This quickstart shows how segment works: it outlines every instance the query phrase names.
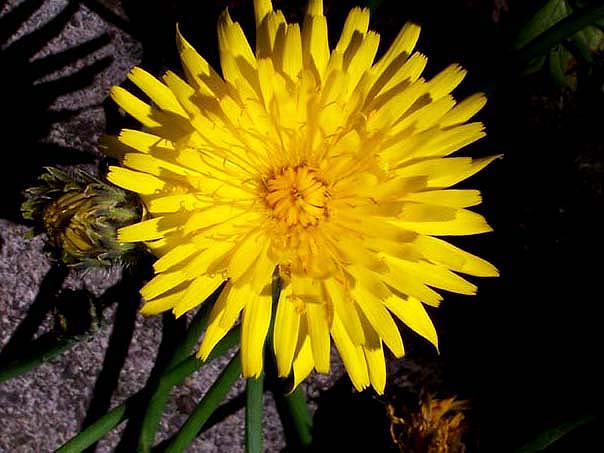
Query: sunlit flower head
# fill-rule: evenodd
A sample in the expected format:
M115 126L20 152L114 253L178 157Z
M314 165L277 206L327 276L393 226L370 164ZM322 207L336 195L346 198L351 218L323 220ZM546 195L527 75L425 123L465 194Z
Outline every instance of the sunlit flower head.
M141 311L149 315L171 309L177 317L195 307L226 281L213 309L198 355L203 359L242 316L242 364L244 377L259 376L263 368L263 351L272 316L271 281L276 271L283 287L274 315L273 345L279 376L293 375L295 386L313 370L329 373L331 342L335 345L356 389L372 386L380 393L385 388L386 372L383 344L398 358L404 355L403 342L393 315L437 347L437 334L423 305L437 306L442 298L433 288L473 295L477 288L454 272L480 276L498 275L494 266L447 243L435 236L467 235L492 231L482 216L466 209L481 202L479 191L448 189L485 167L493 158L446 157L484 136L482 123L466 123L485 103L484 95L475 95L457 104L449 93L463 80L465 72L454 64L430 80L420 77L428 59L414 50L420 27L408 23L376 63L380 35L368 30L369 10L354 7L348 16L335 49L330 51L322 0L310 0L302 26L287 23L282 12L273 10L270 0L255 0L256 52L251 49L239 24L225 11L217 22L222 77L178 33L178 47L186 79L168 71L160 81L141 69L134 68L128 76L152 101L152 106L116 86L110 94L124 110L142 123L147 132L123 130L118 138L122 167L110 167L109 181L140 194L149 214L143 222L120 229L119 238L125 242L146 241L159 258L154 265L156 276L141 291L146 303Z

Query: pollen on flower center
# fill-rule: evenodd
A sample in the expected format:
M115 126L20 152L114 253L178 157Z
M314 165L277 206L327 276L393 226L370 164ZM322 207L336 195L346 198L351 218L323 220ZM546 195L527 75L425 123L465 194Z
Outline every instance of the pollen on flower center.
M328 197L327 185L319 177L317 171L307 166L303 165L295 167L286 167L274 173L264 184L265 191L263 195L266 204L272 211L273 217L289 227L298 226L307 227L317 225L326 214L326 204Z

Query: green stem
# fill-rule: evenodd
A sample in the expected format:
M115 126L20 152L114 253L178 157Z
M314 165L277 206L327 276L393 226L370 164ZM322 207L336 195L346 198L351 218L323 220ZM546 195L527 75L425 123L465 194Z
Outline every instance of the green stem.
M596 420L596 417L592 416L584 416L578 419L569 421L553 428L551 428L541 433L534 439L528 443L514 451L514 453L532 453L544 451L557 442L562 438L577 429Z
M56 451L56 453L73 453L80 452L100 439L108 432L132 414L140 404L146 401L146 395L144 391L140 391L103 416L71 439ZM202 362L193 355L186 359L176 366L166 371L162 376L160 380L160 385L168 385L169 383L173 386L181 382L189 375L205 364L224 354L225 352L239 342L240 336L240 332L239 328L235 328L226 335L217 345L209 356L206 362Z
M565 18L561 20L523 47L517 55L519 63L523 66L534 58L541 56L548 52L551 48L569 38L587 26L591 25L604 18L604 5L592 5L576 11Z
M309 447L312 442L312 417L308 408L305 395L302 389L298 387L291 394L281 396L282 402L286 409L293 427L297 435L299 443L303 447Z
M39 366L44 363L48 362L75 346L81 337L62 337L56 338L54 334L48 334L48 336L43 336L34 341L27 347L32 349L22 357L9 363L0 370L0 383L19 376ZM40 348L35 346L40 345Z
M184 452L188 445L196 438L197 434L218 406L232 386L241 374L241 365L239 351L229 363L202 399L194 411L174 438L170 445L166 448L166 453L171 453Z
M172 386L161 385L161 379L159 383L149 388L148 391L154 391L146 408L138 440L138 444L137 451L142 452L149 451L153 445L157 429L159 425L164 408L168 400ZM214 303L207 300L192 320L188 329L185 337L179 345L175 348L174 352L168 362L166 368L169 369L189 355L205 328L209 313L209 309Z
M262 453L262 444L263 432L262 428L263 418L263 403L264 377L262 373L259 378L255 379L251 378L247 379L246 392L246 408L245 415L246 429L245 433L246 449L246 453Z

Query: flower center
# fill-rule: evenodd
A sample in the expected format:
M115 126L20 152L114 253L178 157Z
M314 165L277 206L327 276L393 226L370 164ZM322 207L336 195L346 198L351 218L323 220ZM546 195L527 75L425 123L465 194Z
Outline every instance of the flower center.
M266 191L264 198L268 207L272 209L274 217L289 227L299 225L303 227L316 226L326 213L326 204L328 196L327 185L319 178L316 170L303 165L295 167L286 167L277 172L265 183Z

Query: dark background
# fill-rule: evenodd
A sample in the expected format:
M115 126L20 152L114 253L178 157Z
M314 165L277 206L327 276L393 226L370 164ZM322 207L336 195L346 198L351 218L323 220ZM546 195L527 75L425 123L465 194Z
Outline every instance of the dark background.
M440 356L408 332L408 357L413 361L435 363L443 383L439 388L472 400L473 448L483 452L512 451L545 429L589 415L599 416L602 391L599 308L601 303L603 207L604 106L602 57L596 60L575 91L557 86L546 70L523 76L515 63L512 42L521 27L544 2L539 1L437 0L383 0L372 18L371 27L382 34L382 47L391 41L406 20L415 20L423 26L418 48L429 57L428 77L455 61L467 68L470 73L456 94L458 98L477 91L487 91L490 100L479 117L487 126L488 137L462 152L477 156L504 153L504 157L463 185L480 188L485 201L479 208L496 232L478 237L458 239L452 242L491 261L501 270L500 279L474 279L480 288L476 298L448 294L440 308L432 313L440 335ZM5 115L1 127L6 157L9 153L16 162L0 183L4 196L0 217L17 222L21 190L31 184L44 164L93 162L95 156L62 146L41 143L53 123L69 117L69 112L51 113L48 107L60 95L91 83L95 74L104 69L109 61L103 58L77 72L72 78L40 87L35 82L41 73L72 64L78 55L32 66L29 58L51 38L40 33L16 48L7 47L0 54ZM174 49L174 23L178 21L186 38L217 68L215 25L218 14L228 5L235 20L239 20L249 36L253 36L251 1L122 0L123 15L113 14L118 2L80 2L107 21L123 29L142 44L142 67L154 73L179 67ZM318 399L317 425L317 450L335 446L357 448L389 445L380 403L370 395L350 396L346 377ZM574 432L546 451L596 451L601 418ZM324 0L332 38L336 37L349 7L363 2ZM274 1L275 8L282 8L290 19L301 18L305 1ZM106 130L113 133L125 124L114 106L105 102ZM0 43L16 31L20 17L0 21ZM81 56L105 44L110 35L79 50ZM44 2L24 0L32 11ZM387 391L396 394L396 385Z

